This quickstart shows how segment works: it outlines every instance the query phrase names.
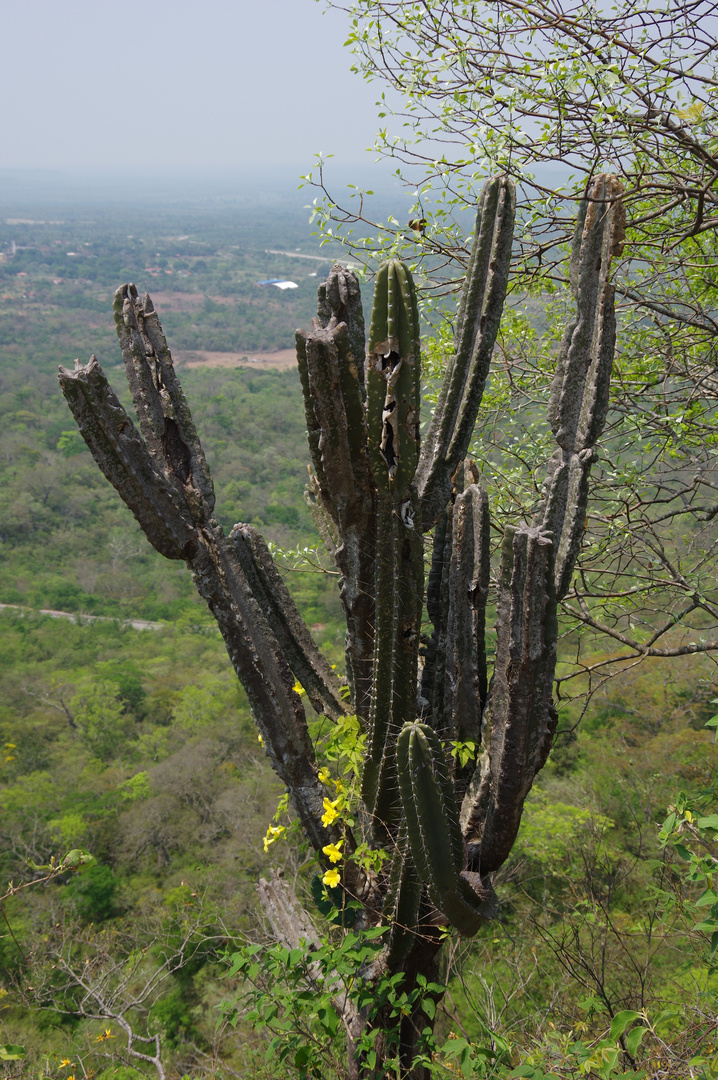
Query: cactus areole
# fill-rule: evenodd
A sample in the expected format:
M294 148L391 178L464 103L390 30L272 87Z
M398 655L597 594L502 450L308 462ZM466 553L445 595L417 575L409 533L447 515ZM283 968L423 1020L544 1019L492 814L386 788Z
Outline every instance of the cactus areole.
M509 274L515 206L515 188L505 176L488 180L479 203L471 253L457 311L454 349L423 446L418 436L421 387L419 315L410 268L395 258L378 267L368 342L357 276L337 263L319 290L318 314L310 331L295 335L311 459L311 494L318 523L337 564L347 625L345 651L350 700L313 641L260 535L249 525L237 524L228 538L215 518L211 476L158 319L149 296L140 297L132 284L117 291L114 314L139 429L118 401L95 358L59 372L62 390L96 462L136 517L152 545L167 558L186 561L219 626L273 767L285 785L307 838L328 870L325 847L343 843L342 889L365 906L360 925L385 921L390 928L377 974L404 971L408 990L419 975L434 977L445 926L471 936L497 909L490 878L511 853L528 791L549 753L557 719L552 700L557 634L557 604L569 586L583 534L590 471L606 416L616 329L610 260L621 250L623 223L620 183L613 176L598 175L579 211L569 273L577 313L563 334L548 416L556 445L532 523L505 529L498 571L496 647L488 664L484 636L489 583L489 502L468 452L501 318ZM366 810L363 837L325 809L333 794L320 779L297 680L315 710L333 720L355 713L368 734L360 789ZM287 944L308 925L305 912L276 896L277 880L261 883L260 894L277 936ZM401 1023L401 1059L410 1075L417 1032L430 1021L419 1005ZM380 872L352 856L361 840L390 853ZM347 1004L344 1017L350 1048L366 1021ZM474 743L477 759L463 762L447 754L449 742ZM365 1075L361 1055L349 1054L349 1076ZM433 627L420 657L422 617ZM431 548L425 582L424 537Z

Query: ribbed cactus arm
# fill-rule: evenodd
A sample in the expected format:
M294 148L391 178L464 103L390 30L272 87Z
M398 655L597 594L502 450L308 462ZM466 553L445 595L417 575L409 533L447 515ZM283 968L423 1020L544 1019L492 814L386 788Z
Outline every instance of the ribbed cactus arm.
M351 711L351 705L343 700L340 682L328 662L318 649L307 626L302 618L261 534L252 525L236 524L229 536L253 595L270 626L294 675L305 691L315 711L335 719Z
M508 177L494 177L485 186L478 206L473 244L457 317L453 357L449 363L437 406L423 446L417 473L417 487L421 498L423 527L429 529L444 510L451 492L451 480L458 464L467 454L482 398L501 317L507 287L512 246L516 199L514 185Z
M427 612L435 630L426 645L422 682L422 715L444 739L479 745L481 738L481 718L487 695L485 617L490 575L489 513L487 493L475 482L479 475L474 463L467 458L456 471L454 502L436 525L427 593ZM471 762L463 766L457 763L454 775L458 798L463 795L474 768Z
M419 636L423 595L423 550L421 536L414 523L416 496L411 494L400 504L388 493L379 491L378 500L378 521L376 559L374 658L369 730L362 782L362 797L372 817L375 838L385 839L396 834L400 816L400 804L396 778L395 748L398 734L405 723L416 718Z
M553 533L555 547L555 579L558 598L563 597L568 590L581 543L588 500L588 479L595 452L593 448L603 429L608 409L611 374L616 338L614 290L608 279L612 260L621 251L624 235L624 213L621 197L622 189L617 177L601 175L594 182L588 199L581 203L572 249L569 279L576 298L577 316L567 327L561 345L551 393L549 418L558 448L550 464L541 504L533 521Z
M581 207L574 238L569 276L576 297L577 317L566 329L558 358L549 407L549 419L557 443L562 449L576 452L594 444L605 421L615 336L615 319L610 317L613 311L613 288L608 284L612 258L622 250L625 228L621 185L616 177L602 174L596 178L588 198Z
M477 932L484 918L483 901L462 874L464 862L464 849L450 772L440 739L429 725L410 723L401 730L397 743L397 771L409 846L418 875L427 887L432 902L461 933L470 936Z
M409 846L405 826L400 829L390 869L388 886L383 909L383 919L392 926L388 948L388 959L391 964L404 960L417 942L417 936L420 906L422 897L422 882L416 869Z
M481 721L487 694L487 672L485 638L485 616L489 587L490 561L488 496L484 489L474 483L456 497L453 512L452 544L448 586L449 599L446 637L445 720L442 726L447 729L453 717L453 738L461 743L474 743L477 749L481 741ZM475 767L470 761L463 767L457 758L455 772L455 786L457 797L462 798Z
M210 515L213 496L210 476L153 307L149 296L141 300L133 288L125 285L117 294L117 327L145 441L122 409L94 357L86 367L77 364L74 371L60 370L60 385L96 462L136 516L151 543L168 558L187 560L196 586L215 617L236 672L244 688L273 766L288 789L307 836L317 851L343 835L338 827L322 825L323 800L328 793L320 781L301 699L294 691L294 677L281 647L250 588L230 541Z
M392 500L384 493L380 493L378 500L376 558L374 589L375 601L375 625L371 699L369 717L369 730L362 779L362 797L369 813L373 814L376 806L382 772L390 768L394 757L394 744L399 729L392 722L393 677L395 668L396 627L398 603L396 565L397 533L397 521Z
M368 448L372 471L377 487L401 495L413 480L419 456L420 361L419 319L415 288L409 268L398 259L391 259L380 267L377 276L366 363Z
M496 629L497 635L495 662L490 698L485 715L484 752L462 807L462 830L469 845L470 867L483 875L499 868L508 856L518 833L524 801L537 772L544 766L557 720L552 705L552 689L556 658L557 627L555 594L553 580L553 546L550 536L535 528L507 528L503 543Z
M319 290L318 316L310 333L296 332L298 365L304 398L309 446L314 470L315 490L320 507L332 520L341 540L333 553L341 575L341 595L347 622L345 645L347 673L357 714L366 721L370 706L374 627L373 582L375 569L376 489L369 465L362 371L364 344L364 326L359 285L355 274L336 264L327 281Z
M367 353L367 423L369 458L377 489L377 516L374 654L369 738L361 792L373 821L374 837L385 840L396 835L401 812L397 787L395 756L396 738L404 723L416 719L419 640L424 591L423 551L418 500L412 484L419 451L420 364L418 311L415 288L408 268L396 258L384 263L378 271Z

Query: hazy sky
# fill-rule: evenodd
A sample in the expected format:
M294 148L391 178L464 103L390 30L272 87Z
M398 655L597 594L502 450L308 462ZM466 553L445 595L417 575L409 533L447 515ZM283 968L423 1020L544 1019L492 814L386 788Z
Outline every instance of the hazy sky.
M156 170L169 168L209 171L280 165L309 167L316 152L334 153L339 167L372 160L363 152L372 142L377 122L374 101L380 92L350 72L351 54L341 46L347 35L347 19L312 0L200 0L2 0L3 47L0 68L0 168Z

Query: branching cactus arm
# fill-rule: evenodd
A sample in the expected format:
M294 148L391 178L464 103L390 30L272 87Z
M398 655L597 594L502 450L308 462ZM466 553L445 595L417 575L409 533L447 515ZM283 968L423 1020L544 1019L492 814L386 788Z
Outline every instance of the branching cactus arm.
M118 330L141 425L148 437L144 442L110 388L98 362L93 358L86 367L76 363L74 371L60 368L61 388L96 462L135 515L152 545L169 558L187 560L197 586L216 618L235 669L245 690L274 768L289 789L306 834L317 851L343 836L337 825L322 825L323 801L329 793L319 781L302 702L293 689L295 677L251 589L229 540L211 516L213 498L211 480L169 353L149 298L140 299L133 287L124 287L117 293Z
M524 799L548 755L556 722L551 696L556 656L556 604L568 589L580 546L588 496L588 475L594 455L593 445L605 422L615 337L613 289L608 280L611 258L619 251L623 235L623 213L618 180L599 175L580 214L572 255L571 279L575 284L578 316L565 332L553 385L549 418L559 447L552 461L533 529L505 530L498 604L496 658L491 691L485 715L484 752L461 811L464 834L469 846L469 866L484 875L498 868L510 853L520 822Z
M310 332L296 332L298 365L303 392L317 498L322 510L332 519L340 540L333 553L342 578L341 595L347 620L346 649L347 673L356 712L366 722L369 716L373 662L376 508L375 487L369 466L363 380L364 325L358 281L352 272L336 264L319 291L318 315Z
M230 535L238 559L252 591L280 646L294 675L306 692L316 712L334 719L351 711L351 704L343 700L340 683L329 664L317 647L292 598L278 570L265 541L257 529L250 525L239 524L235 526Z
M461 744L472 743L477 749L481 741L481 722L487 696L487 671L485 637L485 618L489 587L490 567L489 511L487 492L475 484L470 484L456 499L454 504L451 557L449 572L445 692L445 730L453 717L453 738ZM457 759L455 774L457 799L462 799L474 768L471 759L463 767Z
M484 754L464 804L462 816L464 833L470 848L470 867L483 875L498 869L509 855L518 831L524 802L534 778L546 760L554 732L556 715L552 708L552 689L556 655L556 606L553 582L553 547L550 537L538 530L507 528L504 539L497 616L497 645L491 693L485 716Z
M419 639L424 590L423 554L417 497L412 485L419 452L420 362L419 321L415 289L409 269L398 260L390 260L378 270L367 354L367 433L370 465L377 489L377 537L375 583L375 628L372 691L368 745L361 792L373 819L374 836L379 840L395 837L401 812L396 775L395 749L397 737L404 723L416 718Z
M421 454L416 480L421 499L423 528L428 529L436 522L449 500L455 470L467 453L482 398L501 317L508 281L512 245L516 198L513 182L505 177L495 177L486 184L478 207L473 245L457 316L454 356L449 363L437 406Z
M567 326L560 349L549 406L549 418L558 448L552 460L541 503L533 522L552 532L556 551L555 572L557 595L560 600L568 590L581 543L588 498L588 479L595 452L593 448L603 429L607 415L612 364L616 337L614 290L608 280L612 259L622 251L625 223L620 184L616 177L601 175L594 182L588 199L582 203L573 242L570 270L570 282L576 299L577 317Z

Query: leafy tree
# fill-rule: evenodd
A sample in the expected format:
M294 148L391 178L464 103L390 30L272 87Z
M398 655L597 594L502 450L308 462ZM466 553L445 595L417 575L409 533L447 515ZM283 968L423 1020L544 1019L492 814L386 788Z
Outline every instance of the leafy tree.
M715 650L718 646L714 566L716 291L718 207L718 64L711 4L618 3L607 10L588 3L484 3L474 0L405 3L359 0L332 5L347 12L357 71L383 88L379 104L385 121L376 146L396 167L415 198L406 221L372 219L369 194L358 192L346 203L326 189L323 166L312 179L325 197L316 207L323 236L341 239L361 259L389 250L402 252L419 274L428 303L450 291L468 259L465 214L486 174L499 170L515 178L519 195L510 295L491 386L479 418L474 452L484 467L492 497L524 516L536 498L545 435L535 409L550 393L551 355L560 334L566 303L565 249L570 241L571 209L598 171L620 175L627 209L626 244L614 272L621 335L614 371L609 418L602 440L606 456L595 477L579 571L561 609L569 625L604 635L603 654L564 670L563 694L595 687L618 668L654 657ZM439 362L450 350L450 333L437 341Z

